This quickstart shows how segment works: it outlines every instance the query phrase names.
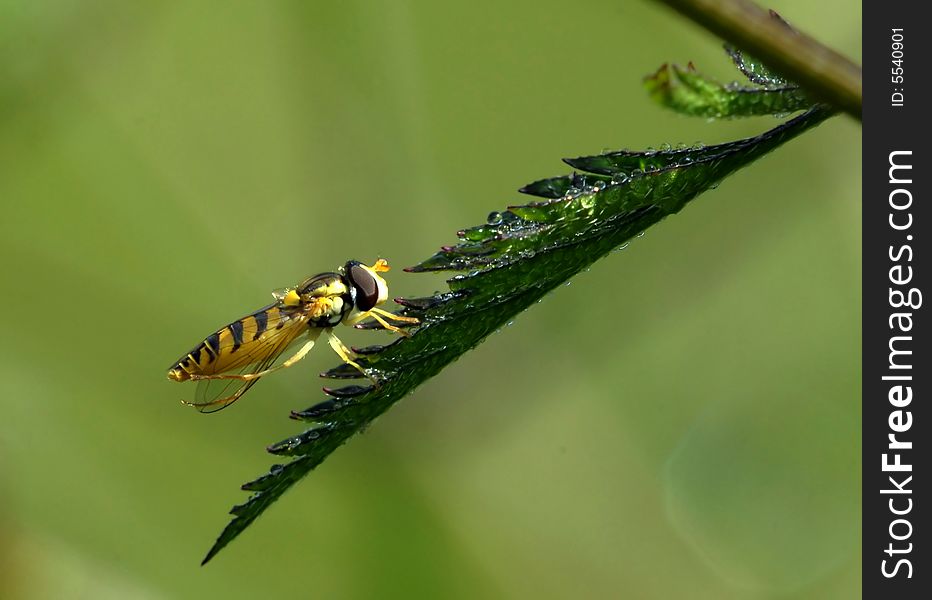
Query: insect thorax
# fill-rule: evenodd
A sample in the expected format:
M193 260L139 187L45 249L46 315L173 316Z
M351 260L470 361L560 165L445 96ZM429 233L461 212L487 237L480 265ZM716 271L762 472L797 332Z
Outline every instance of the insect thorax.
M324 273L315 276L301 284L297 289L297 300L308 317L308 325L316 327L332 327L340 323L347 314L353 310L354 300L350 287L343 276L338 273Z

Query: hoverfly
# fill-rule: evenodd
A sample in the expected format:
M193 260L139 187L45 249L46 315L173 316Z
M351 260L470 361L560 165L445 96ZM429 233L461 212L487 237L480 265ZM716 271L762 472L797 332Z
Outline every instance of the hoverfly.
M232 404L262 377L274 371L290 367L306 356L322 332L326 332L330 345L343 361L357 369L376 384L375 380L355 361L353 352L334 335L333 328L339 324L352 325L371 317L388 330L404 335L409 334L389 321L411 324L419 323L418 319L393 314L377 307L388 298L387 282L378 274L389 270L388 263L380 258L372 267L350 260L336 272L327 272L312 276L296 287L273 292L275 302L227 325L209 336L193 349L181 357L168 371L168 379L180 382L199 381L193 402L182 401L202 412L214 412ZM277 358L298 340L305 341L296 352L277 366L273 366Z

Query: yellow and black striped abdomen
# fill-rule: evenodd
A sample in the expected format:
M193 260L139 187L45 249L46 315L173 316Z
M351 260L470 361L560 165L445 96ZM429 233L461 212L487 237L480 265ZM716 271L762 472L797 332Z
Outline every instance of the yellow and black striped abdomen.
M264 360L274 353L279 353L305 330L306 317L297 309L273 304L244 317L213 333L188 353L180 358L168 372L168 378L177 381L187 381L194 375L215 375L244 367Z

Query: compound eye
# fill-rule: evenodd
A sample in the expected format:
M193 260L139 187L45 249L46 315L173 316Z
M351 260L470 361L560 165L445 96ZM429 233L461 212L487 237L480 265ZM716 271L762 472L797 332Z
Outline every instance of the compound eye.
M378 304L380 297L380 287L375 275L367 268L361 264L357 263L348 265L347 275L356 290L356 306L359 311L366 312L370 310Z

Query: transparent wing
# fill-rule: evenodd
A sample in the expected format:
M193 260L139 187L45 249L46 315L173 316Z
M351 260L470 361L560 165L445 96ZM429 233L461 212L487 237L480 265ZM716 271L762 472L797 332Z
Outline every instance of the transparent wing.
M238 376L257 374L272 367L277 359L308 330L305 315L298 313L288 313L279 311L272 306L232 323L209 338L205 343L215 350L216 357L202 368L194 377L209 377L198 381L194 402L189 403L202 412L215 412L233 403L257 382L259 378L243 379ZM262 323L262 331L257 327Z
M200 346L206 350L198 366L198 375L212 375L238 372L242 367L262 361L283 339L293 339L306 327L307 317L296 308L272 304L231 323L207 338ZM213 352L207 352L206 345Z
M249 379L203 379L199 381L195 393L195 401L190 404L196 407L200 412L209 413L218 411L228 406L237 400L262 377L256 377ZM291 346L297 341L306 330L304 327L295 327L290 330L294 335L281 334L276 336L275 345L270 345L266 348L263 356L257 357L257 361L245 364L238 371L237 375L247 375L259 373L272 367L278 358Z
M222 380L218 379L210 379L198 381L194 401L188 404L195 407L199 412L206 413L216 412L230 405L242 396L253 385L258 382L260 377L246 381L229 379Z

